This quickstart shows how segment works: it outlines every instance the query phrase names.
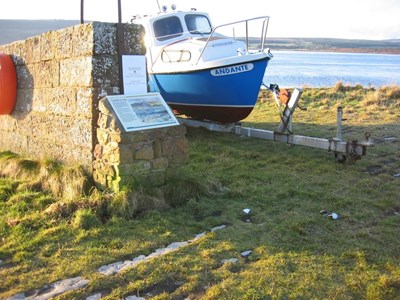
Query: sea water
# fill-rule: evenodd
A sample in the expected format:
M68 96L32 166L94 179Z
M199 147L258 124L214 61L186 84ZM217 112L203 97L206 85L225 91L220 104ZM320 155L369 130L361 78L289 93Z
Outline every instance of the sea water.
M318 52L288 51L271 51L274 56L270 61L264 79L264 83L269 84L273 83L277 84L281 87L329 87L333 86L340 81L345 84L354 85L360 84L365 87L376 87L395 84L400 85L400 55L352 53Z

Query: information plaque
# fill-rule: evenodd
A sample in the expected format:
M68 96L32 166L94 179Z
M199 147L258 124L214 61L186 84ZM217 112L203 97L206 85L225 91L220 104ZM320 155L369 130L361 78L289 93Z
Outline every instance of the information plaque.
M147 92L146 62L144 55L123 55L122 58L123 83L124 90L124 94L127 95L143 94Z
M109 102L114 110L122 125L127 132L165 127L179 125L179 123L167 104L159 93L147 93L149 94L137 95L124 95L106 96Z

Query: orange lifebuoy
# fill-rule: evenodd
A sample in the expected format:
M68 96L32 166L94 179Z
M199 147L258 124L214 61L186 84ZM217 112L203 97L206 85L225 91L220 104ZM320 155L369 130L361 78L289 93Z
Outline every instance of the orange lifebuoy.
M10 56L0 52L0 115L10 114L14 109L16 101L17 95L17 79L16 70L12 59Z

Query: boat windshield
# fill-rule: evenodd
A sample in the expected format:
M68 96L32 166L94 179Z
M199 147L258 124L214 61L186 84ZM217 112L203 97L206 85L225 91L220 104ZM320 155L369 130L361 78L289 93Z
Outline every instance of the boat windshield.
M178 17L174 16L156 20L153 25L155 36L157 40L162 41L174 38L179 36L183 34L183 29L180 21Z
M195 34L210 34L211 32L211 25L207 17L203 15L197 14L187 14L189 15L185 15L185 19L186 25L190 33Z

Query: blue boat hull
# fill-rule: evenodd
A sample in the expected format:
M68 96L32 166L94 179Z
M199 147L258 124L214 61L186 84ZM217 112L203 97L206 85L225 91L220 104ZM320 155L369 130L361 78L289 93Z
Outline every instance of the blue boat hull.
M176 73L150 74L149 79L149 87L152 92L159 92L175 112L180 114L184 114L191 118L214 121L224 123L232 123L237 122L247 117L251 112L257 100L259 91L262 81L269 60L269 56L255 61L209 69L188 72Z

